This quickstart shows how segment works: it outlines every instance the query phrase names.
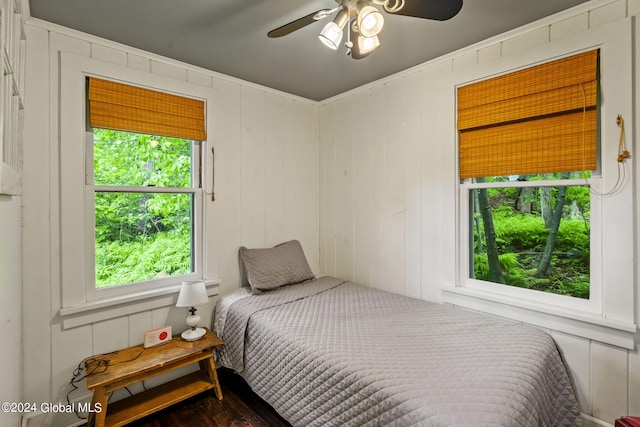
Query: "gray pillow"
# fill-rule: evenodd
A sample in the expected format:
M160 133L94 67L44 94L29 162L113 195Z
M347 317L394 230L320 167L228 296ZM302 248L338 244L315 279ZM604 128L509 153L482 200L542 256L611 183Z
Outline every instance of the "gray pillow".
M299 241L292 240L267 249L249 249L241 246L239 253L248 282L253 291L264 291L274 289L286 285L306 281L314 278Z

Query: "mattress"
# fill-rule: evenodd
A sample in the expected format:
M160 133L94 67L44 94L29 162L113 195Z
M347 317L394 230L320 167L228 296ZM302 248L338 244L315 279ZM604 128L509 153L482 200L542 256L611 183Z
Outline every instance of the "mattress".
M579 410L565 366L552 337L543 331L510 321L394 294L331 277L323 277L304 283L286 286L257 295L243 288L220 300L216 308L214 330L226 343L217 355L218 362L238 372L256 393L294 426L573 426L580 425Z

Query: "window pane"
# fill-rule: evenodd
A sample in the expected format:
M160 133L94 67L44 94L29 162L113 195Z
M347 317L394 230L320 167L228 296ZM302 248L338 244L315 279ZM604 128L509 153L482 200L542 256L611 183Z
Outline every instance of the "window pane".
M97 192L95 196L96 258L96 288L130 283L189 273L193 271L193 236L193 194L132 193Z
M471 277L480 280L582 298L589 298L590 220L589 186L523 187L476 189L470 190L470 220L473 233L471 244Z
M94 129L94 181L96 185L130 186L191 187L192 142L188 140L101 129Z

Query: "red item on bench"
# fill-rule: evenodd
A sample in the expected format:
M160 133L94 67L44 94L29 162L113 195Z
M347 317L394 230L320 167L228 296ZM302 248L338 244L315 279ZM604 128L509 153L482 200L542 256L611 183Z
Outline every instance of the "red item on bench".
M640 427L640 417L632 416L623 416L615 421L615 427Z

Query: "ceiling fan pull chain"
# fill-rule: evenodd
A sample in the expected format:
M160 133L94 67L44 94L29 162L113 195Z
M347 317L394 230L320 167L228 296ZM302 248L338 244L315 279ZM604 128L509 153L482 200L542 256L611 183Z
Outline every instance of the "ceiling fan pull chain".
M350 57L353 45L353 44L351 40L351 27L350 16L350 12L351 8L347 7L347 40L345 43L346 51L346 55Z

